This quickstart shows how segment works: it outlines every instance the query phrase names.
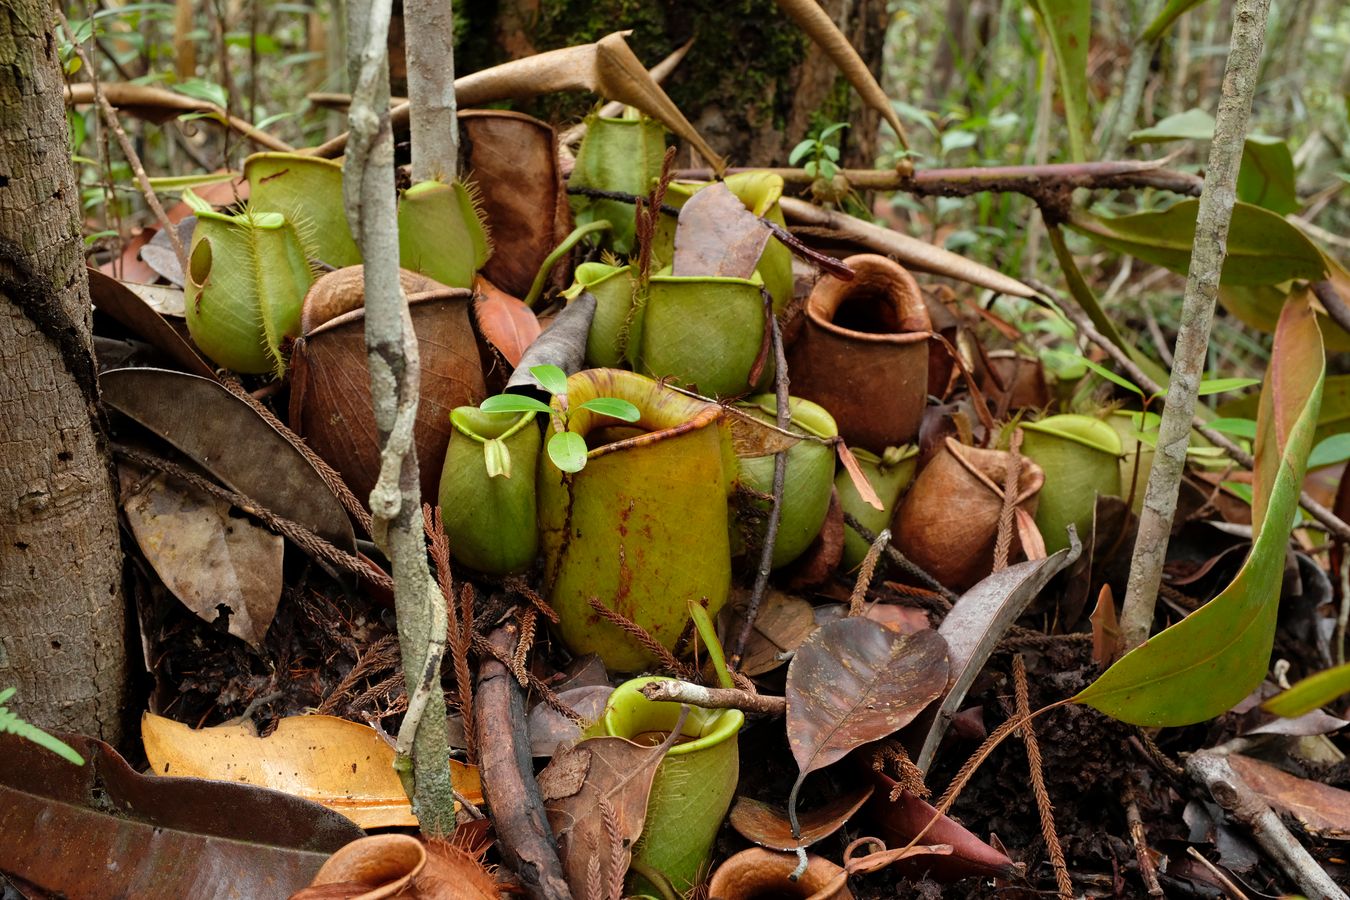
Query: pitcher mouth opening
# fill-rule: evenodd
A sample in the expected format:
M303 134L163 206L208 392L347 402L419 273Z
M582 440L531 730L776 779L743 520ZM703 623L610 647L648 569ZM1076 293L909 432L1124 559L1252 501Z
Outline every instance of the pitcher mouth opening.
M690 397L637 373L613 369L593 369L573 376L568 402L576 411L572 414L569 429L586 439L589 459L665 440L700 429L717 422L723 414L719 405ZM640 417L635 423L628 423L580 408L580 404L597 397L612 397L627 400L639 409Z
M886 258L865 253L845 260L857 272L853 282L844 282L827 275L813 292L808 303L808 314L820 327L855 340L895 343L916 343L927 339L931 333L931 322L918 285L908 271Z

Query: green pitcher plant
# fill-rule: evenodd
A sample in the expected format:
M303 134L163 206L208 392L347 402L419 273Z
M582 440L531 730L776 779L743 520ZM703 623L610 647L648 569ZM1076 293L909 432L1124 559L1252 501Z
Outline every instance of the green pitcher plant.
M193 206L197 219L190 248L185 283L186 322L193 341L214 363L240 373L282 375L286 368L286 344L299 335L302 303L314 277L300 236L294 224L279 212L259 212L250 206L237 216L218 212L187 190L183 199Z
M447 286L467 289L472 287L474 275L488 260L492 248L489 233L480 208L479 196L473 186L460 181L451 182L427 181L412 186L401 196L398 208L400 266L428 276Z
M1021 425L1024 435L1022 453L1037 463L1045 474L1035 521L1044 539L1047 553L1052 553L1069 546L1068 525L1075 525L1079 534L1086 536L1089 532L1098 495L1121 496L1122 442L1114 428L1098 419L1080 414L1061 414Z
M586 119L587 131L576 156L575 164L568 181L569 188L587 188L645 197L660 174L665 152L666 130L657 120L642 116L630 107L622 117L614 118L593 114ZM605 245L617 254L628 255L636 251L635 208L633 203L574 194L569 197L577 226L607 219L613 226Z
M334 161L295 153L266 152L254 154L245 160L244 173L250 188L250 206L257 211L280 213L296 226L309 256L332 268L340 268L362 263L361 254L350 232L344 204L342 165Z
M861 448L851 450L864 475L884 506L880 511L864 500L858 492L849 473L841 468L834 481L842 509L872 533L877 534L890 525L901 496L914 478L917 467L919 448L913 444L886 448L879 456ZM862 563L870 547L852 528L845 528L842 564L850 572Z
M562 425L582 454L584 466L571 472L549 453L540 458L538 473L538 511L547 595L560 620L558 633L574 654L597 653L610 670L633 672L649 666L657 659L640 641L596 611L593 601L635 624L668 650L674 649L689 620L688 603L701 603L713 617L727 601L731 578L728 499L736 470L729 429L720 406L691 397L639 374L612 368L579 371L566 380L566 393L553 397L554 427ZM639 416L632 423L587 406L599 398L621 399L635 406ZM564 426L560 412L570 409Z

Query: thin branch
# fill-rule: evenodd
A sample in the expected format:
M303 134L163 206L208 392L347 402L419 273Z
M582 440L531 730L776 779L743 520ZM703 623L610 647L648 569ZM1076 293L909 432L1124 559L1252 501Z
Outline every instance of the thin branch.
M774 717L783 716L786 710L786 697L755 694L743 690L706 687L688 682L663 680L646 683L640 690L647 699L656 702L676 702L707 709L733 709Z
M888 540L884 545L884 551L888 559L902 570L919 581L926 587L936 592L944 605L944 609L948 609L958 596L906 557ZM845 524L852 529L867 543L872 544L878 542L878 537L860 523L851 514L844 512Z
M245 120L229 114L226 110L210 102L196 99L168 90L148 85L121 83L101 84L101 91L112 105L119 108L152 108L178 111L182 113L206 113L208 118L225 126L260 147L279 152L296 152L293 146L253 126ZM95 88L89 84L67 85L65 96L67 105L86 105L97 102Z
M410 116L411 160L412 179L414 183L436 180L451 182L457 178L459 145L454 70L454 30L452 0L405 0L404 12Z

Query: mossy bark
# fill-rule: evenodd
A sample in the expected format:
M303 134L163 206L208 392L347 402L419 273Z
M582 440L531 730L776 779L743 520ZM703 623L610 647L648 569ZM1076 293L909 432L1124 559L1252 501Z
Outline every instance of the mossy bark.
M17 712L42 726L83 733L115 742L121 737L125 680L125 629L119 532L111 474L90 417L97 394L92 353L91 312L63 97L63 82L50 6L42 0L8 0L0 5L0 449L0 686L19 689L12 703Z
M732 165L785 165L790 148L821 124L850 121L843 143L845 165L871 166L876 154L878 114L864 107L830 62L778 8L774 0L696 0L692 3L644 3L633 0L468 0L460 5L470 29L457 61L467 73L504 60L594 40L616 30L633 29L629 42L640 59L651 66L692 37L696 40L689 54L665 84L669 95L717 152L727 155ZM823 0L823 6L878 76L887 15L885 0ZM557 123L579 121L595 99L584 94L550 96L524 110ZM691 153L680 153L677 165L702 165Z

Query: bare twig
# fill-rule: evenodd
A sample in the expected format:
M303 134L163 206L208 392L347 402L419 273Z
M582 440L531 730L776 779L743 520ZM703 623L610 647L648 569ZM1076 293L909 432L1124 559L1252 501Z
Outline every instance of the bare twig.
M455 821L453 788L446 762L448 751L444 697L440 684L440 662L448 636L446 602L430 576L420 505L419 476L412 438L421 382L418 348L399 278L393 138L388 115L387 37L392 0L375 0L350 19L349 63L355 86L349 118L351 138L344 166L344 191L348 221L364 257L365 334L374 416L381 443L381 469L370 499L374 540L392 562L402 666L409 693L409 708L399 732L397 765L423 832L435 835L453 832Z
M1150 897L1165 897L1158 879L1157 868L1153 861L1147 841L1147 836L1132 786L1127 786L1123 798L1128 829L1135 852L1141 878Z
M746 712L775 717L784 715L786 710L786 698L778 696L754 694L747 691L734 689L710 688L688 682L663 680L647 683L640 690L649 700L658 701L676 702L707 709L736 709Z
M888 541L884 546L884 552L889 560L907 574L922 582L924 586L939 594L938 599L945 603L944 609L950 609L951 603L957 598L956 594L944 586L929 574L902 554L892 542ZM878 541L878 536L859 523L851 514L844 512L845 524L856 532L862 539L870 544Z
M758 568L741 629L736 639L729 663L731 670L738 669L748 639L766 592L781 519L788 450L781 450L775 454L772 501L765 530ZM775 361L776 425L780 430L787 430L790 424L789 383L786 358L779 324L773 312L772 301L765 289L761 287L764 303L766 326L770 329L771 343Z
M1194 753L1187 761L1186 770L1193 780L1208 790L1216 802L1250 830L1253 838L1262 849L1301 889L1312 900L1347 900L1347 896L1282 823L1278 815L1248 787L1233 769L1225 755L1210 750Z
M150 107L189 113L206 113L210 119L223 124L258 146L278 152L295 152L293 146L258 129L246 121L209 102L150 85L122 83L101 84L101 91L112 106L120 108ZM67 105L86 105L98 102L93 84L74 84L67 87L65 96Z
M1229 876L1217 866L1204 857L1194 846L1188 846L1187 850L1188 854L1199 862L1210 871L1230 895L1233 900L1250 900L1247 894L1238 887Z

